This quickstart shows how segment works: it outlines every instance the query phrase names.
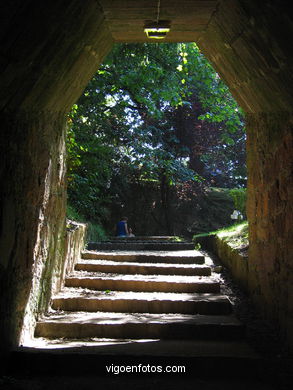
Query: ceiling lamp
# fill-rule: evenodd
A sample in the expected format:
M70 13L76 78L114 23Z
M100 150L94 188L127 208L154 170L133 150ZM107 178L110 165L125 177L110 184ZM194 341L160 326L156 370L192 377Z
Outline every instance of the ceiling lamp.
M160 15L160 0L158 0L157 13L157 20L145 24L144 28L144 32L145 32L148 38L155 39L164 39L169 31L170 31L170 22L168 21L164 21L159 19Z

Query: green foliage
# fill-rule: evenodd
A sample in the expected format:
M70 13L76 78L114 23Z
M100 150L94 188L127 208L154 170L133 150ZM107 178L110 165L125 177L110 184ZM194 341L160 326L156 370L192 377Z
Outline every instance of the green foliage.
M222 140L226 143L232 142L228 134L234 133L239 127L243 127L243 113L232 96L227 87L217 74L201 52L196 44L182 44L182 64L180 68L182 76L185 81L186 89L185 96L190 97L195 90L205 111L199 118L210 122L221 123L225 125L225 130L222 134Z
M168 241L175 242L180 242L184 241L184 238L179 236L172 236L172 238Z
M234 188L229 191L230 195L233 199L234 205L236 210L239 210L245 217L246 213L246 206L247 196L247 192L246 188Z
M211 188L205 188L203 192L200 196L193 196L191 201L190 208L193 209L192 214L194 219L192 224L189 229L192 234L213 232L225 226L229 226L231 223L231 214L234 208L233 201L229 193L229 189L209 187Z
M107 189L112 172L111 169L113 154L112 146L102 144L99 139L93 135L86 132L87 128L78 122L74 122L78 111L76 104L74 110L71 114L68 129L67 145L68 165L68 194L70 202L78 212L88 220L93 220L101 223L108 215L108 208L111 201L111 197L108 192Z
M106 240L108 237L107 233L105 232L104 228L96 223L88 222L87 232L86 241L89 242L97 242Z
M67 208L67 218L74 221L84 223L88 224L87 225L85 241L88 242L102 241L106 239L107 239L107 234L102 226L95 222L88 221L88 219L83 216L75 209L70 205L68 203Z
M195 248L193 249L197 250L201 250L201 244L200 243L196 243L195 246Z
M83 217L81 216L80 215L73 207L68 204L67 203L67 207L66 214L67 218L74 221L84 223L85 221Z
M185 44L158 44L132 44L116 45L95 75L79 100L73 107L68 119L68 137L67 141L68 161L68 193L70 204L88 221L94 221L102 226L110 217L110 210L115 204L123 207L126 201L130 183L145 183L153 180L161 186L161 203L167 219L168 211L168 188L188 183L211 183L232 186L245 181L244 145L245 137L243 115L225 85L199 50L195 43Z

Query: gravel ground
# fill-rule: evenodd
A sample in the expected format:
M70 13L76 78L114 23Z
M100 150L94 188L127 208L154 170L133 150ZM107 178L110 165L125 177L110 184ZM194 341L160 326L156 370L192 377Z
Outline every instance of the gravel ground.
M268 358L280 356L287 357L287 352L284 346L280 345L280 336L277 328L275 327L269 322L263 319L254 306L251 300L248 296L233 280L228 270L222 266L218 258L214 255L208 252L203 251L204 254L212 260L216 268L220 265L220 273L218 274L222 283L221 286L221 293L228 296L233 305L235 315L246 325L248 341L259 353Z
M245 324L246 328L247 341L253 348L257 352L261 355L266 363L267 371L264 375L268 377L268 381L273 384L275 390L292 389L293 377L293 359L286 347L281 341L281 337L278 328L273 324L262 317L247 294L234 282L229 272L226 268L221 266L221 263L217 257L211 253L206 251L202 251L205 256L209 257L215 268L220 267L220 275L222 282L221 293L227 295L232 302L235 314L240 321Z

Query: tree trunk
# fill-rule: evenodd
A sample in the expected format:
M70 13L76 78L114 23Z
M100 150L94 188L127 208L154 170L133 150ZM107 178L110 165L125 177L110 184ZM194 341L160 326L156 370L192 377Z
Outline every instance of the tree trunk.
M172 229L172 225L170 215L170 190L165 173L164 172L161 176L161 202L165 223L166 231L168 235L172 235L173 234Z

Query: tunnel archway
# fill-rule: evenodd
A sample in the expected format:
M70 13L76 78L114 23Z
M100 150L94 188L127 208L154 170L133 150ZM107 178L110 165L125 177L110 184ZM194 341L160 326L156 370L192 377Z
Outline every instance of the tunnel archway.
M77 99L102 60L115 42L143 42L147 39L142 30L145 21L153 18L156 2L143 1L139 2L114 0L64 1L43 5L38 1L18 1L2 6L1 41L1 90L0 94L1 126L1 182L0 237L1 259L0 267L1 297L1 341L9 347L18 344L22 325L29 330L33 325L33 314L45 309L47 303L39 300L40 289L50 292L51 281L57 276L64 238L65 218L65 155L64 140L66 112ZM166 39L171 42L195 41L229 86L232 93L246 113L248 138L247 146L248 162L248 216L250 224L249 287L252 297L267 317L277 321L286 340L293 346L292 321L292 303L289 299L292 287L292 250L293 242L292 123L292 55L290 51L290 38L293 32L292 21L280 2L272 0L262 4L247 0L211 1L162 1L161 17L171 20L172 30Z

